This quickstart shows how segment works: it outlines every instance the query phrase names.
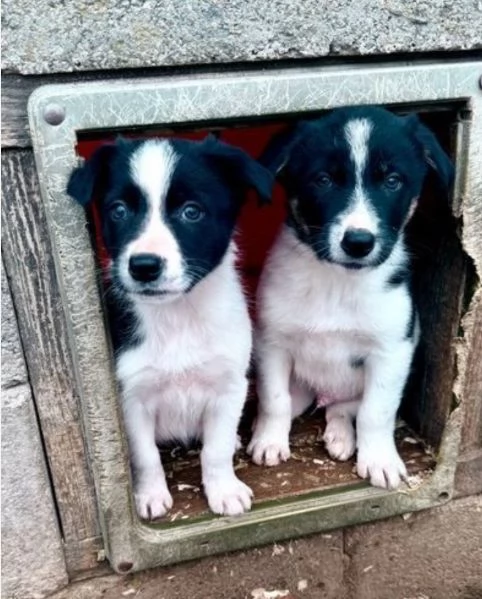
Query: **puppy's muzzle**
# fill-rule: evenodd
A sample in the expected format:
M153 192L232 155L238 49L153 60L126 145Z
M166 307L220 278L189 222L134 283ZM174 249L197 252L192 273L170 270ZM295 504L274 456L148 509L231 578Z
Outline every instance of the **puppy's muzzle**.
M129 273L134 280L143 283L150 283L159 279L165 268L166 260L155 254L145 253L139 253L131 256L129 260Z
M375 236L370 231L366 229L351 228L346 230L341 242L341 246L344 252L349 256L353 258L363 258L369 255L375 245Z

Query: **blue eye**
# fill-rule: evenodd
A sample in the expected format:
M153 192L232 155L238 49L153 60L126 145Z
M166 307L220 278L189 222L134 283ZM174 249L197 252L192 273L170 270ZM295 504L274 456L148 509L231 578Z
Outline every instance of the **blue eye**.
M110 218L115 221L121 221L126 219L128 215L128 210L125 204L122 201L118 201L110 206L109 211Z
M318 175L315 181L315 183L318 187L327 188L331 187L333 181L330 175L326 173L323 172Z
M188 222L193 223L200 221L204 217L204 212L200 205L196 203L192 202L193 203L188 203L183 207L181 212L181 216L183 220Z
M388 175L387 175L384 180L384 184L387 189L391 191L395 191L399 190L402 185L402 181L400 176L396 173L392 173Z

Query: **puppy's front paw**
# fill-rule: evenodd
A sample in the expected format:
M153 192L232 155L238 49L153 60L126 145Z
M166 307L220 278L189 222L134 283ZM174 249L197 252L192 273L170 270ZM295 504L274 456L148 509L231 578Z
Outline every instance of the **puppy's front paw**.
M290 456L289 439L282 435L263 435L259 436L255 435L248 446L247 451L251 456L254 463L258 465L275 466L288 460Z
M400 484L401 480L407 480L407 471L405 465L401 459L393 443L375 443L362 446L358 449L357 466L357 473L362 478L368 479L373 486L389 489L396 489Z
M327 424L323 437L325 443L326 449L331 457L338 460L345 461L349 459L354 454L356 446L355 439L355 431L350 419L340 417L331 419Z
M150 485L144 484L136 489L134 494L137 512L140 518L147 520L151 520L159 518L165 515L173 505L173 499L165 483L157 481Z
M210 509L216 514L231 516L240 515L251 508L253 494L250 488L246 485L233 474L228 477L216 478L204 483L204 488Z
M253 436L247 448L247 453L252 456L252 461L258 465L275 466L288 460L290 456L289 439L289 427L286 431L284 424L269 420L266 424L262 419L258 418Z

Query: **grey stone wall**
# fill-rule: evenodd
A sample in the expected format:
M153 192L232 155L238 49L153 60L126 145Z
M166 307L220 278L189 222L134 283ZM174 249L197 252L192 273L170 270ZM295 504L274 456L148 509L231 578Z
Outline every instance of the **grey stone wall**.
M68 583L58 526L29 384L9 289L2 265L1 272L1 344L2 370L1 393L1 466L2 500L1 523L2 534L1 555L2 562L1 595L4 599L38 599Z
M7 71L25 74L63 72L135 67L146 67L335 56L375 55L399 52L420 52L482 48L482 3L478 0L418 0L411 2L400 0L274 0L122 0L107 2L103 0L4 0L2 4L3 14L2 68Z

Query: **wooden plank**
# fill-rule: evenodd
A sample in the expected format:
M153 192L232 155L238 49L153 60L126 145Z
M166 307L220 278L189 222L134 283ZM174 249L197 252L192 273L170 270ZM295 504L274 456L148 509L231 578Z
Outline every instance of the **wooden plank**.
M464 327L468 332L466 336L466 357L463 395L465 406L465 417L462 432L462 453L477 448L482 448L482 328L482 288L479 288L469 311L465 316L463 322Z
M2 500L1 521L2 540L1 553L2 567L1 594L5 597L24 597L43 596L56 590L67 583L65 558L51 486L46 465L46 461L21 344L11 296L2 261L1 266L1 357L2 365L1 388L1 457Z
M237 474L254 492L255 506L264 505L269 502L280 502L322 491L332 493L366 484L356 474L354 457L344 462L332 460L326 451L322 438L325 426L324 414L318 410L315 414L306 415L295 420L290 437L291 459L277 468L254 465L244 450L238 451L235 457L234 466ZM167 527L168 523L185 524L209 516L207 501L202 491L199 449L186 449L181 446L162 448L161 453L169 486L175 505L168 515L159 522ZM420 438L406 425L400 421L396 431L396 442L401 456L406 464L410 476L419 481L429 477L436 465L436 460ZM250 437L251 422L246 422L241 431L245 448Z
M482 449L477 449L465 454L458 461L455 477L455 497L460 497L464 496L482 494Z
M2 155L2 252L11 288L28 369L50 467L67 555L76 557L69 560L67 566L70 573L92 561L90 556L85 559L81 556L82 541L100 537L93 481L83 433L78 393L74 385L73 363L68 344L68 325L65 320L59 288L52 257L51 245L39 190L33 155L30 151L6 151Z
M409 252L413 255L414 289L417 306L420 316L421 338L413 369L413 374L403 406L403 414L432 446L438 447L449 414L453 407L453 387L456 376L456 352L455 343L460 331L468 261L459 238L456 219L448 202L441 197L435 178L430 176L421 198L419 206L408 228ZM455 113L443 115L434 113L425 115L425 121L437 134L443 146L449 151L453 143L453 124L456 118ZM409 397L418 397L418 401L412 403Z

